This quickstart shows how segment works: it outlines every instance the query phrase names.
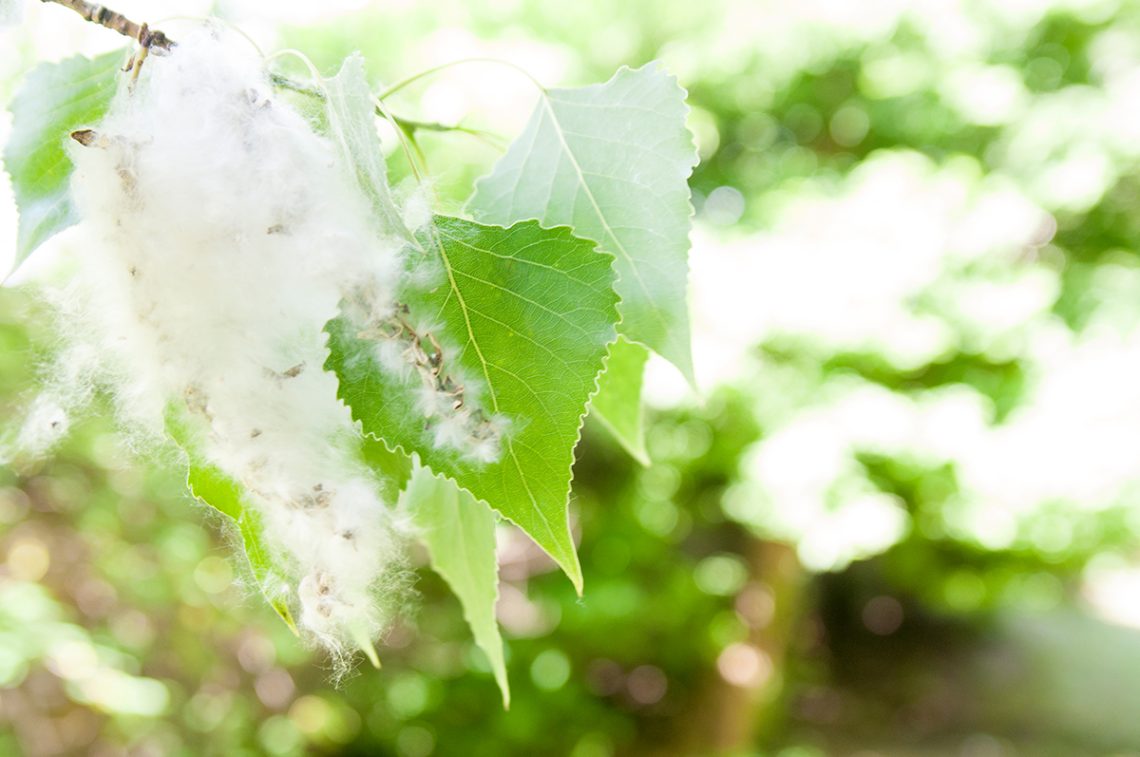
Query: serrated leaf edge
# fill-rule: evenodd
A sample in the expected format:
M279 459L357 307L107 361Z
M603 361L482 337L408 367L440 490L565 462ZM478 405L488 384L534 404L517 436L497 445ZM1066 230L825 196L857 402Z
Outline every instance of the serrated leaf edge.
M580 443L591 400L596 396L600 388L599 384L600 378L605 369L604 358L602 367L595 373L592 384L592 391L589 392L578 419L574 442L571 446L571 462L569 468L569 475L563 504L568 509L573 486L574 474L574 452ZM475 221L480 225L508 230L520 224L532 223L541 229L549 231L565 231L571 238L592 244L594 253L610 259L610 270L616 280L617 274L613 267L614 255L600 249L596 241L575 235L572 227L567 225L545 226L536 218L520 220L508 226ZM410 451L401 444L393 444L371 432L364 430L363 421L351 404L345 399L338 376L337 397L349 411L361 434L381 443L390 451L400 453L410 457L417 454L414 450ZM543 549L567 575L580 598L583 594L584 582L576 544L571 551L573 559L571 566L564 565L560 560ZM511 517L446 473L437 471L429 465L423 464L436 476L441 477L453 483L456 487L521 529ZM621 299L611 285L610 289L615 295L614 306L619 318L613 325L613 338L606 341L604 346L607 350L617 339L617 327L620 323L620 309L618 309ZM322 366L324 370L336 376L336 372L330 365L332 359L331 354ZM537 510L537 503L532 495L531 503ZM540 512L544 522L549 523L544 514ZM450 282L454 292L454 281ZM480 355L480 362L484 362Z

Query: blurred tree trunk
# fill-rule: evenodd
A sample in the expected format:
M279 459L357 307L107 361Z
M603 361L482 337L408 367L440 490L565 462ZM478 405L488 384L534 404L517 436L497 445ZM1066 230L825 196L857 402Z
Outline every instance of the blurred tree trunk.
M802 614L804 590L808 579L792 548L785 544L749 537L741 553L748 565L750 579L736 598L736 611L749 629L747 639L725 648L708 672L694 699L694 705L677 725L674 745L666 751L672 755L734 755L752 752L755 741L783 718L783 692L784 666L792 635Z

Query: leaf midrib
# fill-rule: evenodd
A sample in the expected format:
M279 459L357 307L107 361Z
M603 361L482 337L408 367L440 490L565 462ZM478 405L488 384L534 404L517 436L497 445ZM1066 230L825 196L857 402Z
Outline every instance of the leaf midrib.
M469 341L474 349L487 385L493 412L500 412L495 387L491 380L488 368L488 363L475 336L468 307L455 279L453 267L440 237L441 233L436 225L431 224L432 240L440 257L447 275L451 291L455 296L463 317ZM509 436L504 436L508 456L514 464L519 479L531 503L533 511L538 515L551 538L553 544L558 544L560 541L549 520L539 504L524 474L511 440Z
M586 179L582 168L570 147L552 104L552 100L547 91L543 89L541 98L563 150L576 174L579 182L605 232L613 242L617 250L627 261L634 278L646 299L652 301L652 297L645 282L641 277L634 259L626 249L611 227L601 209ZM648 308L656 320L668 331L669 325L658 308Z

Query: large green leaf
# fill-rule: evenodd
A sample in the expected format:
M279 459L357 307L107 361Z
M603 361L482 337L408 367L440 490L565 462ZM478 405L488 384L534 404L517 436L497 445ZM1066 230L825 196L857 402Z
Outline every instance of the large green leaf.
M476 220L503 225L534 218L547 226L569 225L576 235L597 241L600 248L614 255L621 316L620 333L661 353L693 381L689 322L686 302L688 237L692 212L687 181L698 158L686 126L685 91L654 63L634 71L623 67L608 83L574 89L557 89L545 91L524 131L495 166L491 174L479 180L468 208Z
M43 63L31 71L9 106L13 117L11 134L4 151L4 166L11 178L19 216L15 266L19 266L36 248L53 235L77 222L78 217L70 199L69 182L73 166L64 146L72 131L95 124L105 114L116 90L116 75L123 62L123 52L117 51L94 58L72 57L57 63Z
M582 577L568 523L567 506L574 451L589 396L595 391L607 344L615 339L616 305L611 256L595 251L593 243L575 237L566 228L546 229L530 221L505 229L454 218L436 217L434 225L419 234L419 248L409 252L408 267L414 272L400 297L410 321L429 324L412 343L406 330L390 338L377 335L392 332L391 324L362 324L345 314L328 324L330 357L325 366L339 376L341 396L365 431L406 452L415 453L435 472L447 476L521 527L554 558L581 592ZM484 463L459 449L438 445L439 418L426 418L423 407L424 374L413 369L401 371L384 366L378 355L386 340L396 339L396 354L432 349L432 337L445 348L437 376L465 388L464 406L495 420L501 430L495 459Z
M503 697L504 707L509 707L510 696L502 642L495 614L495 607L498 597L498 570L495 548L495 517L491 510L451 482L438 478L425 468L418 468L404 492L402 503L412 518L429 553L432 568L446 581L461 602L466 620L477 644L486 654Z
M167 412L166 421L167 431L187 456L188 464L187 484L192 494L201 501L230 518L238 528L252 575L266 599L291 630L297 634L297 628L288 605L282 598L283 577L275 568L265 541L264 527L259 513L249 505L242 487L219 468L208 461L201 450L200 433L196 432L193 420L173 405Z
M646 348L622 337L610 345L606 361L606 368L599 381L599 391L590 402L590 415L600 421L635 459L644 465L649 465L650 461L646 450L641 395L644 370L649 354Z

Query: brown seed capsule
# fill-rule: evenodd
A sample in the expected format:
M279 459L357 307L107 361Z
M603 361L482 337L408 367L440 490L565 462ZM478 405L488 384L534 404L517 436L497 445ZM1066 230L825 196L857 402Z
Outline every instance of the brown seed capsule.
M91 129L83 129L81 130L73 131L70 135L73 140L86 147L91 146L96 142L99 136L97 132Z

